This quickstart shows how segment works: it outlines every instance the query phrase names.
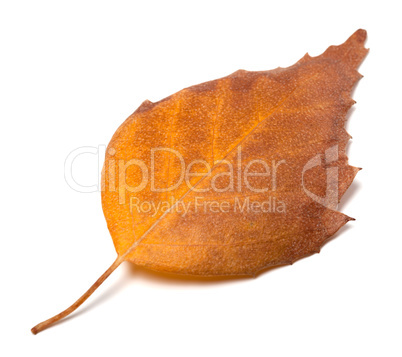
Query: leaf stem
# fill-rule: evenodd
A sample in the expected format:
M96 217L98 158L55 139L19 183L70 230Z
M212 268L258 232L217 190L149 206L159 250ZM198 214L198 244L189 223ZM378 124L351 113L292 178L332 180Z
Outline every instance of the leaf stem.
M31 332L36 335L38 333L44 330L52 325L70 314L74 311L91 296L94 291L103 283L116 268L120 265L123 260L122 257L119 256L113 263L98 279L78 300L65 310L58 314L38 324L31 329Z

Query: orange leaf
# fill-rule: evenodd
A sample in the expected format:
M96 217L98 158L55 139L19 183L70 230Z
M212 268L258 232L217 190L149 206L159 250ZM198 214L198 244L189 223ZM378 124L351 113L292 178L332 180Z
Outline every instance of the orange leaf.
M201 276L254 275L265 268L287 264L317 252L338 229L352 219L336 210L337 204L353 180L359 169L349 165L345 148L350 137L344 128L347 112L354 103L350 96L352 88L361 76L356 69L367 53L364 44L367 32L358 29L343 45L329 47L322 55L312 58L307 54L293 66L269 71L251 72L240 70L226 77L184 89L156 103L146 101L119 127L108 146L103 173L102 206L118 256L115 262L77 302L60 314L34 327L31 332L37 333L75 310L124 260L158 271Z

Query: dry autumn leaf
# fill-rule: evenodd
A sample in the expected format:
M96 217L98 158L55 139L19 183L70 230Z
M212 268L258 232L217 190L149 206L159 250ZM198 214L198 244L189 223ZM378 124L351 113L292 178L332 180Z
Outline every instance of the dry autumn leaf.
M226 77L184 89L156 103L145 101L116 131L107 149L103 173L102 203L105 216L118 256L112 265L78 301L61 313L35 326L31 331L36 334L69 314L82 304L104 280L125 260L160 272L205 276L254 275L265 268L287 264L317 252L330 237L352 218L336 211L337 204L353 180L359 169L348 164L345 148L350 137L344 128L347 112L354 103L350 96L352 88L361 77L356 69L368 51L363 47L367 32L358 29L343 45L329 47L321 56L311 57L307 54L293 66L269 71L251 72L240 70Z

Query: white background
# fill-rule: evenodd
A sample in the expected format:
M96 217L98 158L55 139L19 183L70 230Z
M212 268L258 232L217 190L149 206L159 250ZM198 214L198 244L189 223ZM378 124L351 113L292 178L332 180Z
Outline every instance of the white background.
M2 1L0 6L1 236L0 354L4 356L163 356L402 356L401 228L401 38L400 15L396 1L316 1L248 1L243 2L105 1ZM84 194L73 191L64 181L64 161L69 152L78 147L107 144L117 127L146 99L157 101L187 86L228 75L237 69L264 70L291 65L305 54L318 55L330 45L343 43L358 27L367 29L370 52L359 71L364 75L353 95L357 101L347 127L353 138L349 150L350 164L363 167L341 205L342 211L355 218L319 254L250 279L203 281L169 278L123 264L77 312L62 323L35 336L29 331L32 326L60 311L76 300L115 259L116 254L103 217L99 193ZM78 182L89 185L97 183L97 157L89 155L76 161L73 171Z

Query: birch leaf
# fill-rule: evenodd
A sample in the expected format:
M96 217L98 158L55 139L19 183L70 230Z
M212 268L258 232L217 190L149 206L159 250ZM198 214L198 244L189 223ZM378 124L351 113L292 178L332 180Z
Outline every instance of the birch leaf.
M103 171L102 204L106 220L118 257L112 265L78 301L61 313L35 326L31 331L36 334L69 314L85 301L102 282L124 261L162 272L202 276L253 276L267 268L288 264L319 251L328 239L352 218L337 211L336 206L360 169L349 165L345 149L350 137L345 128L346 114L354 102L350 93L361 76L356 69L367 53L364 47L367 32L358 29L343 45L329 47L321 56L311 57L307 54L293 66L266 71L251 72L240 70L226 77L186 88L156 103L145 101L118 129L109 143Z

